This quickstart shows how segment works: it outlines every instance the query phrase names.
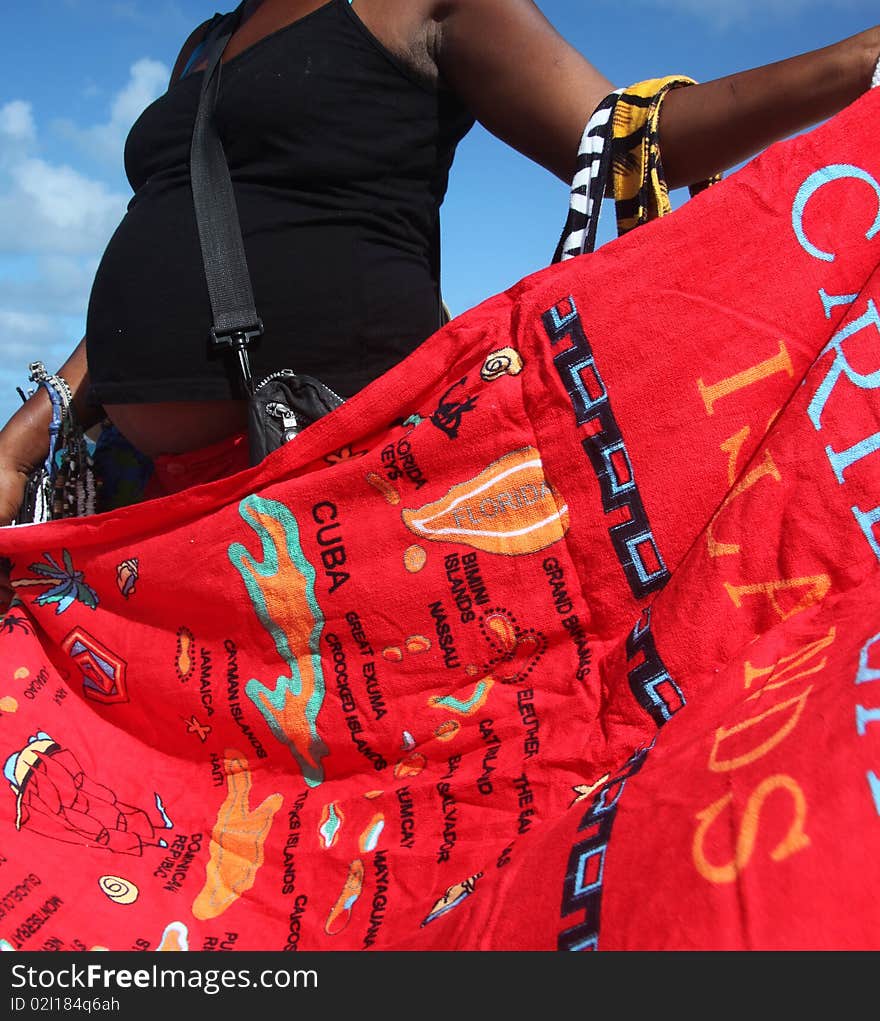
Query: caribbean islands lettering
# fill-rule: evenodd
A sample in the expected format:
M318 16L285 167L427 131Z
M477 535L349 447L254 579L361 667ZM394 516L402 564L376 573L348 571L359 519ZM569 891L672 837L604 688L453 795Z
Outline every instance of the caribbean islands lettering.
M31 678L27 686L23 692L23 697L29 700L34 700L37 696L50 682L49 673L47 667L42 666L35 676Z
M230 638L223 642L227 657L227 696L231 715L253 748L258 758L267 758L267 753L258 738L243 718L243 711L240 701L240 689L239 672L237 656L237 646Z
M513 785L516 792L519 811L517 830L518 834L522 835L528 831L532 823L532 817L536 814L536 810L532 807L534 800L534 794L525 771L518 777L513 779Z
M427 484L428 480L417 463L409 441L404 437L394 443L388 444L380 453L386 476L392 482L402 478L407 478L418 490Z
M405 786L397 789L396 794L400 812L400 846L409 849L414 847L416 834L415 827L414 804L409 787Z
M212 658L210 650L200 647L199 672L199 698L207 717L214 715L212 683Z
M287 951L297 951L301 935L302 918L308 904L308 898L306 894L300 894L295 897L294 907L289 917L289 925L287 941L284 949Z
M299 794L288 814L288 832L283 851L282 894L287 896L295 892L296 873L294 852L300 841L302 824L301 819L301 811L307 799L307 791Z
M448 862L457 840L457 834L456 827L458 819L458 811L456 799L452 791L451 784L444 781L436 783L436 790L441 802L441 810L443 819L442 840L437 852L436 860L438 864Z
M501 746L501 741L494 730L492 719L481 719L479 723L479 734L487 746L483 758L481 774L477 777L477 788L481 795L491 794L494 788L490 777L497 767L496 762Z
M212 786L217 787L226 787L226 774L223 762L219 754L211 751L210 758Z
M65 903L59 896L52 896L26 918L11 934L10 940L15 950L20 950L27 941L37 934L40 930Z
M331 651L333 673L335 677L335 686L350 737L356 748L371 764L377 772L387 768L387 760L372 747L368 741L362 736L364 729L350 681L347 658L341 641L336 634L332 633L323 636Z
M176 835L166 850L166 856L153 873L155 877L167 880L163 887L165 891L172 893L179 892L193 864L201 850L203 839L203 833L196 833L189 836L182 834Z
M574 612L573 603L567 588L564 571L556 557L548 557L543 562L542 566L547 578L554 604L563 626L568 633L575 647L578 663L576 678L582 682L589 675L592 655L585 628L579 616Z
M368 640L361 620L357 612L351 611L345 615L346 622L349 624L353 638L357 644L360 653L365 656L374 657L374 652L372 646Z
M299 845L302 834L302 824L301 813L307 799L308 791L303 791L297 797L288 813L288 831L283 850L282 895L289 896L296 892L296 872L295 851ZM302 893L296 895L288 920L288 934L284 950L297 951L301 933L302 917L308 902L307 896Z
M442 652L445 667L449 669L460 669L461 662L455 647L455 641L448 621L449 617L441 601L437 600L429 605L428 609L433 619L439 645Z
M376 663L372 646L367 639L360 617L355 611L348 612L345 618L351 630L352 636L358 646L360 655L371 658L362 663L362 672L370 708L376 720L381 720L387 713L387 708L376 671Z
M539 753L540 743L538 734L540 725L534 701L534 689L526 688L517 691L517 706L523 726L526 732L523 745L524 756L526 760Z
M15 910L16 906L32 893L36 887L42 885L39 877L33 873L25 876L0 899L0 921Z
M56 936L49 936L40 947L35 947L30 949L55 952L70 951L82 952L89 949L81 940L74 938L67 942Z
M326 578L329 583L328 594L332 595L350 578L350 574L342 568L347 565L347 555L342 537L338 509L332 502L322 501L312 507L312 518L320 526L316 533L316 541L321 547L320 558Z
M481 606L489 603L489 597L479 569L476 553L469 553L461 556L457 553L450 553L444 559L444 566L452 600L455 604L461 623L469 623L476 619L474 605Z
M206 936L203 941L202 950L216 952L230 952L235 950L239 937L238 932L227 931L222 938L217 936Z
M367 949L375 943L384 920L387 903L387 894L390 882L390 874L388 866L387 853L382 850L378 850L373 857L373 867L375 875L375 886L372 899L368 928L363 943L363 948Z

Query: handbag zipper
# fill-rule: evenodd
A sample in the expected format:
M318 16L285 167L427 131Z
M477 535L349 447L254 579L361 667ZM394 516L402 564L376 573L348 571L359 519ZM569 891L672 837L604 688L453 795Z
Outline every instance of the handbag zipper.
M263 378L254 388L255 393L268 383L276 379L293 377L297 374L291 369L283 369L272 373ZM338 394L325 384L320 385L337 400L341 403L345 403L343 399Z
M294 376L296 374L290 369L283 369L272 373L263 378L254 388L254 392L259 390L268 383L275 379Z
M269 402L266 406L266 411L269 415L280 419L283 431L282 438L282 443L287 443L295 437L298 431L298 426L296 418L292 410L286 405L279 402Z

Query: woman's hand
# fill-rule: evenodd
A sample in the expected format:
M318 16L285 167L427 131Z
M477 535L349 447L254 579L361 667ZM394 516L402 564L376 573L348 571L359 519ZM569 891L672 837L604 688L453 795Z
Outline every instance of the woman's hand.
M49 426L52 416L51 402L45 389L40 387L0 430L0 526L9 525L18 515L28 477L35 467L41 465L48 453L49 437ZM83 338L59 371L69 385L74 396L74 411L83 427L87 428L100 418L100 410L88 405L88 373L85 342ZM0 532L0 614L5 612L13 596Z
M6 459L0 453L0 526L8 525L14 521L18 514L24 494L26 482L31 469L24 466L19 462Z
M33 468L42 462L48 451L48 425L51 414L51 406L47 398L44 409L38 394L22 407L0 432L0 526L10 525L19 515L27 480ZM9 577L9 561L3 556L2 543L0 539L0 617L7 611L14 594Z
M6 457L0 451L0 526L9 525L18 515L24 494L26 484L30 469L18 459ZM6 613L14 594L9 578L8 562L0 557L0 614Z
M47 457L49 442L49 426L52 415L51 402L45 390L41 387L12 417L0 431L0 526L9 525L18 516L28 476ZM0 539L0 557L3 553L2 543Z

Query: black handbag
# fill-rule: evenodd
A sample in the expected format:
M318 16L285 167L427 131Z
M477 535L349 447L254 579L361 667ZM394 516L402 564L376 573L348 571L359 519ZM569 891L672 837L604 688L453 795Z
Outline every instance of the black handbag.
M213 118L219 89L222 53L238 24L241 8L218 21L205 43L207 58L191 145L190 168L196 218L213 318L210 334L211 343L235 356L237 369L248 404L248 433L251 464L257 464L269 453L295 437L302 430L343 403L343 399L316 378L287 369L281 369L255 384L248 354L248 345L264 331L255 306L232 184L223 147Z

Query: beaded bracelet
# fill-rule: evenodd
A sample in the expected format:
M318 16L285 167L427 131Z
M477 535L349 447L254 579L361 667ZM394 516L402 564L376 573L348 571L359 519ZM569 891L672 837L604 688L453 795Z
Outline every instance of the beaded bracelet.
M29 380L38 385L28 396L32 396L40 386L46 389L51 403L52 415L49 427L49 447L44 463L31 474L25 492L25 500L17 523L44 521L60 517L81 516L95 513L97 484L95 478L93 461L74 411L72 390L64 377L47 372L44 364L38 361L28 364Z

